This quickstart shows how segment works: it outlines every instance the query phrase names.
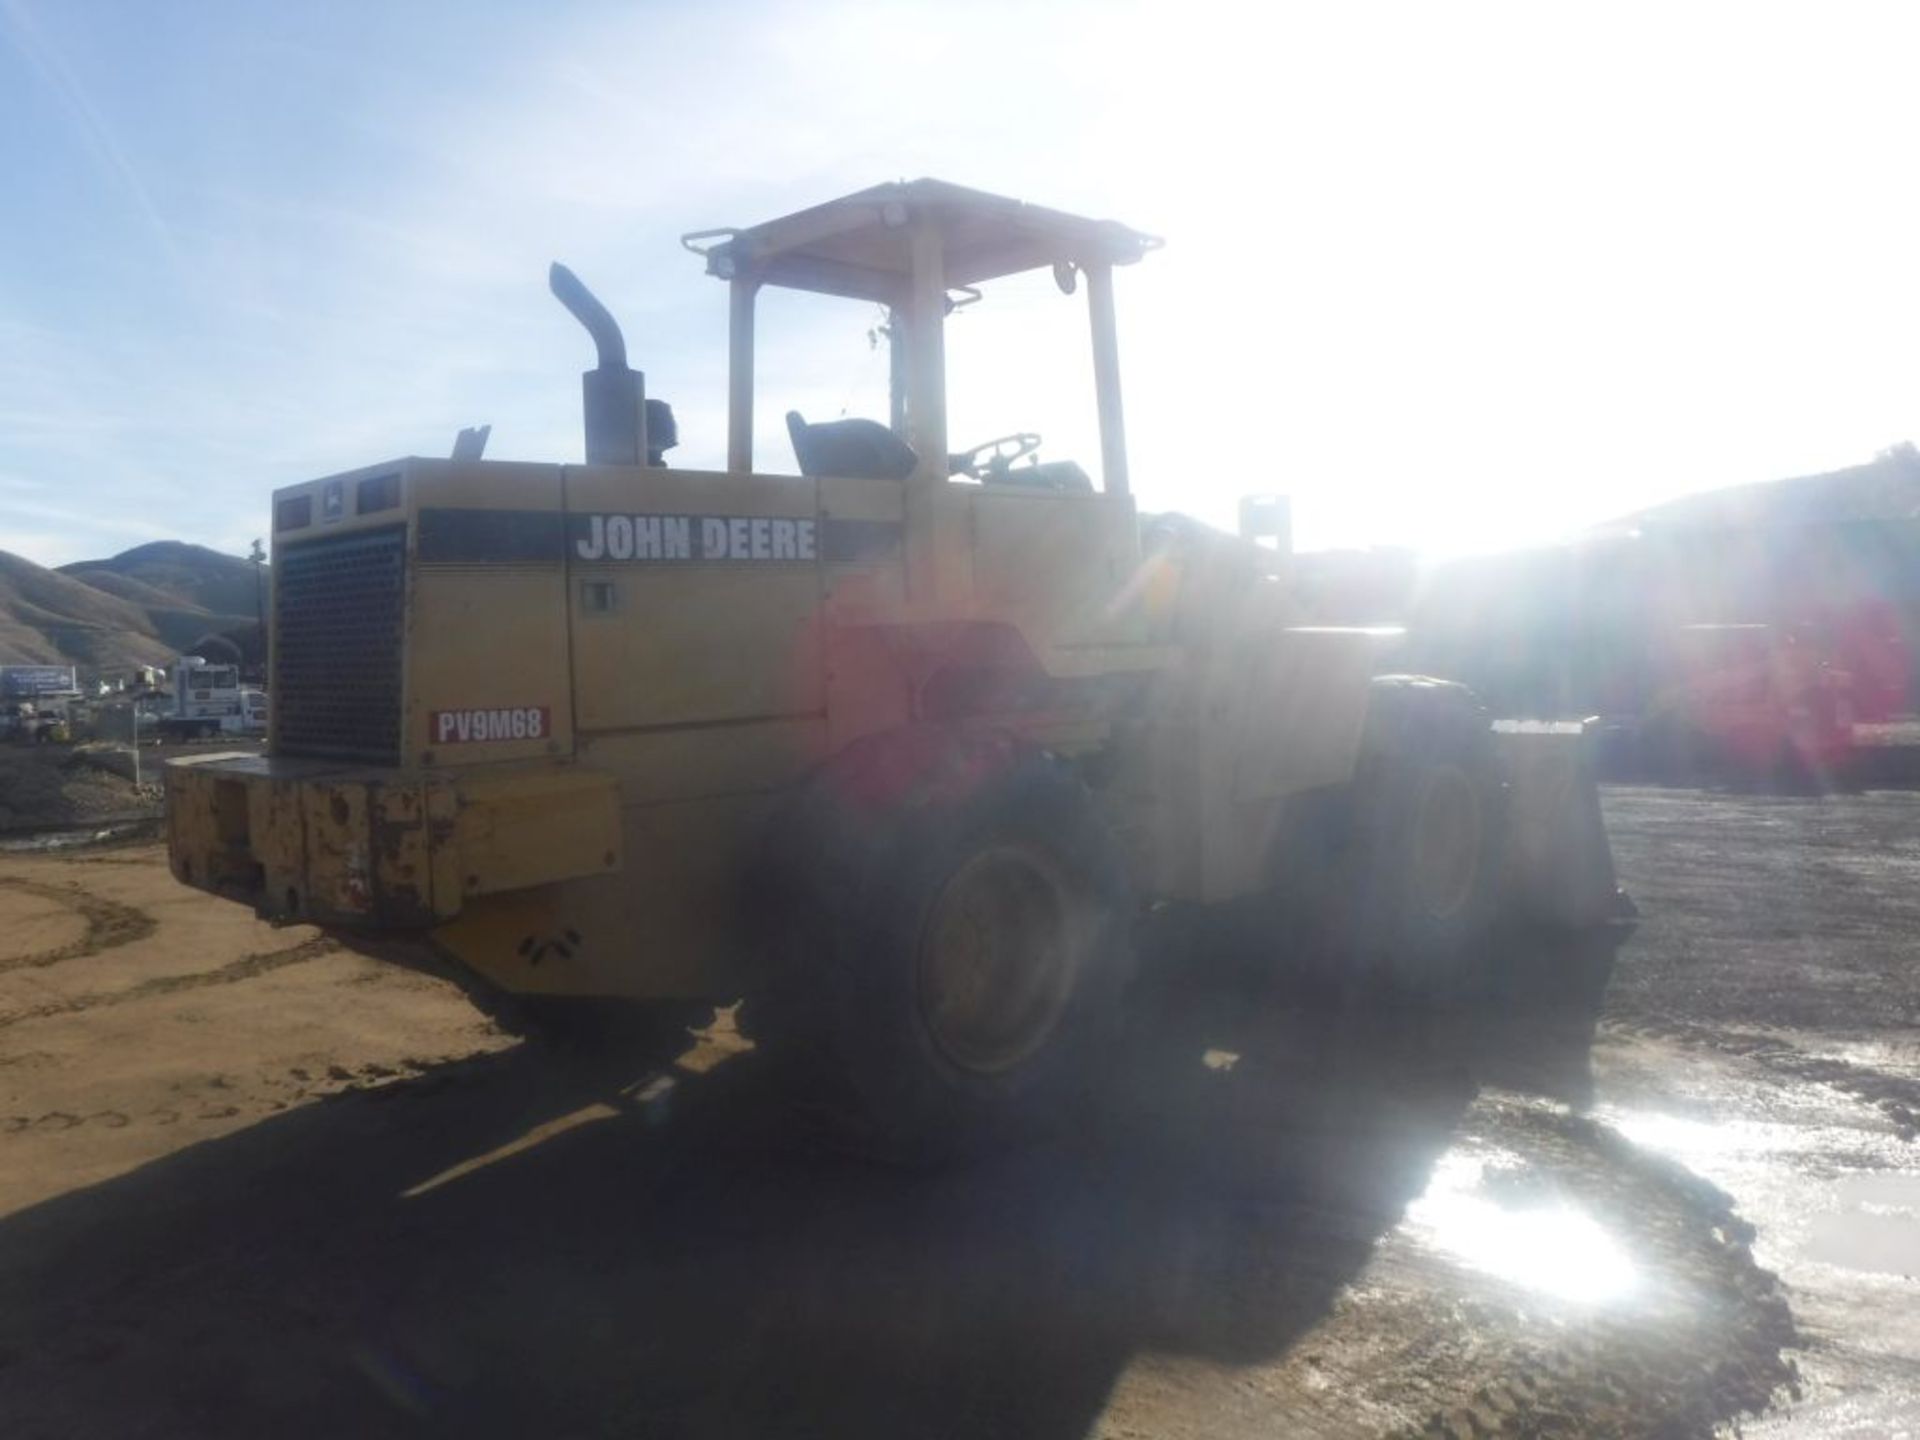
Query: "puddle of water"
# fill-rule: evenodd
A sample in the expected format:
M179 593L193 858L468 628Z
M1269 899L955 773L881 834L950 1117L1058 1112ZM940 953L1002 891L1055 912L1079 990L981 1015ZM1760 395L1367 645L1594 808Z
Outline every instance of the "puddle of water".
M1483 1274L1568 1300L1592 1305L1617 1300L1631 1293L1640 1284L1638 1270L1622 1246L1590 1214L1557 1198L1534 1199L1510 1185L1491 1183L1520 1172L1512 1158L1493 1159L1453 1151L1441 1159L1426 1190L1408 1208L1405 1224L1431 1245Z
M1743 1120L1717 1119L1710 1121L1692 1119L1657 1111L1633 1111L1604 1106L1597 1108L1594 1116L1642 1149L1663 1155L1696 1170L1707 1168L1715 1161L1770 1152L1780 1148L1786 1139L1778 1126Z
M1838 1208L1814 1216L1805 1247L1806 1258L1851 1270L1903 1278L1920 1277L1920 1173L1872 1173L1849 1175L1833 1187L1832 1199Z
M1669 1157L1741 1198L1741 1207L1761 1230L1754 1249L1762 1262L1775 1267L1805 1259L1865 1273L1920 1277L1920 1175L1905 1171L1856 1169L1835 1178L1833 1164L1869 1165L1886 1154L1888 1136L1831 1123L1832 1102L1824 1101L1800 1124L1744 1119L1695 1120L1657 1111L1599 1107L1595 1116L1643 1149Z

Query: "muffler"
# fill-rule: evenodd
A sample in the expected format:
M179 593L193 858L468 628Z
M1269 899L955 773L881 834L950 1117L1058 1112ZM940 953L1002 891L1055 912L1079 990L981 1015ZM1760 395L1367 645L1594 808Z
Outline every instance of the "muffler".
M589 464L636 466L661 463L648 444L648 404L645 397L644 374L628 367L624 337L610 312L569 268L555 261L549 269L550 291L586 329L596 344L598 365L582 374L582 385L586 459Z

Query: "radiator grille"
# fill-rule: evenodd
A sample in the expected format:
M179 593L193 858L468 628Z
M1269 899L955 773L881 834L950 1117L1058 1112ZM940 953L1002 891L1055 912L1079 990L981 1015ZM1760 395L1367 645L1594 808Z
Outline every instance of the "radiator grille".
M400 751L405 545L405 527L349 533L284 548L276 559L273 711L277 753L397 765Z

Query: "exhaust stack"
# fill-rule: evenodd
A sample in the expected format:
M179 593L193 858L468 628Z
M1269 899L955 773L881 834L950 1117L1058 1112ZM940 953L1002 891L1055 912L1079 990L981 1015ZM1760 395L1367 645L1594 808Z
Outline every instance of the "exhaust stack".
M648 446L648 410L642 373L627 367L625 341L613 316L568 267L555 261L549 269L550 291L593 337L599 358L596 368L583 372L582 383L586 461L591 464L637 466L659 462Z

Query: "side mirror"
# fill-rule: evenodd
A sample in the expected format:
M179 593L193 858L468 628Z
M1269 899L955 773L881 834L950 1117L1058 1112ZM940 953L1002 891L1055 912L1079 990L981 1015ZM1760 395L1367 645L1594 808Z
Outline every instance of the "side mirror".
M1282 553L1290 553L1292 532L1290 499L1285 495L1244 495L1239 502L1239 532L1241 537L1257 544L1263 540L1273 540L1275 549Z

